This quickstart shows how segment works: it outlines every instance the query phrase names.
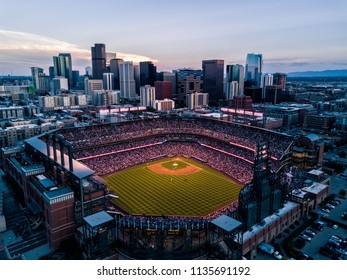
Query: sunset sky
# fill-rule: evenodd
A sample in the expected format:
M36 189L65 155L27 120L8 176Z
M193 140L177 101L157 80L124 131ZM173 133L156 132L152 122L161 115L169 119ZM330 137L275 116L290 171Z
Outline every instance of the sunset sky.
M238 63L245 64L247 53L251 52L263 54L265 72L284 72L333 69L347 69L347 0L281 0L248 1L222 0L208 1L202 0L148 1L138 0L68 1L18 0L14 1L2 0L0 14L0 75L30 75L30 66L44 67L46 74L52 62L52 56L57 55L61 52L68 52L72 54L73 68L84 74L84 67L91 66L90 55L90 47L97 43L105 43L107 52L115 52L127 60L153 60L159 71L186 67L201 68L202 59L224 59L226 64Z

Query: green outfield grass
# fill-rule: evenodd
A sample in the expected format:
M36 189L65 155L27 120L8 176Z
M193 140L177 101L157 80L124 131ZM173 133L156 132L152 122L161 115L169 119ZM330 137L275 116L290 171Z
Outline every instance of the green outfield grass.
M236 200L242 186L228 178L219 172L208 167L194 160L183 158L179 160L166 158L161 160L129 168L108 176L104 177L107 183L108 188L114 191L120 197L114 202L120 207L131 214L138 215L144 214L149 215L162 215L203 216L226 205L230 202ZM165 161L164 166L170 167L175 162L179 164L180 168L186 164L183 161L201 168L199 172L188 175L160 175L149 170L146 166Z

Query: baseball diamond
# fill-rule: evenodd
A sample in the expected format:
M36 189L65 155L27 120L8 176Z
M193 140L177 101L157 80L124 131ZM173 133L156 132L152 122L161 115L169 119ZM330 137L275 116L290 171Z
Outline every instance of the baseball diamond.
M237 200L238 195L242 186L223 174L206 166L192 159L176 157L162 159L157 161L128 168L119 172L106 176L105 179L108 187L119 195L119 199L115 200L115 204L127 212L134 215L177 216L203 216Z

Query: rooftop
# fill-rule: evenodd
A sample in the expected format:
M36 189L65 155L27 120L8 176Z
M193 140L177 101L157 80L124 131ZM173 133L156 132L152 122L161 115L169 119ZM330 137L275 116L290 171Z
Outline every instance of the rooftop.
M323 174L324 174L324 172L319 170L312 170L308 172L308 174L315 175L315 176L319 176Z
M243 224L242 223L226 215L222 215L217 218L211 221L211 223L221 228L227 232L230 232L239 227Z
M314 182L311 186L302 188L303 191L311 193L316 194L320 193L321 191L329 187L327 186L329 185L318 183L319 182Z
M44 178L44 179L39 180L39 183L46 189L50 189L50 188L55 186L55 183L49 179L48 178Z
M108 222L112 221L114 218L106 212L105 211L101 211L94 214L88 216L84 218L84 220L89 226L94 227L101 225Z
M73 172L72 172L78 179L84 178L90 175L94 174L94 171L89 168L85 165L75 160L73 160ZM24 141L43 154L47 156L47 152L46 143L42 141L36 137L35 137L28 139ZM64 154L64 160L65 164L64 168L69 171L69 160L68 156ZM57 161L56 162L61 165L61 158L60 151L56 150L57 157ZM53 149L54 148L50 147L50 157L53 161L54 156L53 155Z
M53 190L47 191L43 194L49 199L51 199L55 198L69 194L73 194L73 192L70 188L66 187L62 187L64 188L60 188Z
M281 217L282 217L297 207L298 205L297 203L290 201L288 201L282 208L278 210L273 214L265 218L262 222L255 225L251 228L251 230L246 231L243 235L243 239L244 241L249 239L257 234L273 223Z

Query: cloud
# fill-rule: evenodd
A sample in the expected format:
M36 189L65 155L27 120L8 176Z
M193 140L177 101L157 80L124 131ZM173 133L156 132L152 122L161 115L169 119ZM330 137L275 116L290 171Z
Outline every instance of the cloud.
M84 67L91 65L91 54L90 49L84 49L75 44L36 34L0 29L0 75L12 73L15 75L30 75L29 67L36 66L48 69L53 63L53 56L66 52L71 53L72 57L73 68L82 71L84 74ZM151 61L156 62L158 61L146 56L136 54L120 53L117 52L117 57L137 63L141 61Z

